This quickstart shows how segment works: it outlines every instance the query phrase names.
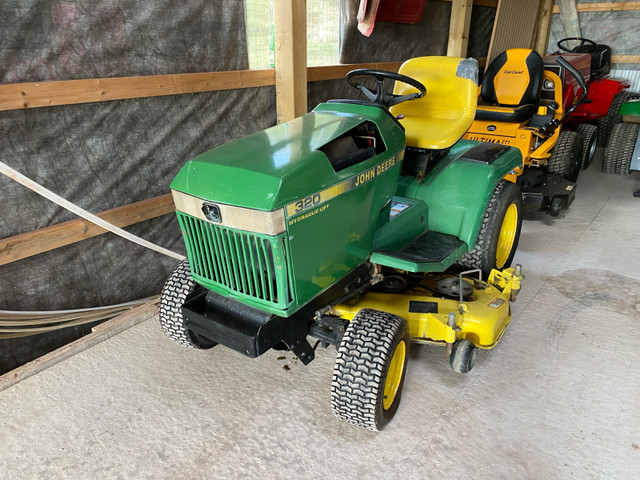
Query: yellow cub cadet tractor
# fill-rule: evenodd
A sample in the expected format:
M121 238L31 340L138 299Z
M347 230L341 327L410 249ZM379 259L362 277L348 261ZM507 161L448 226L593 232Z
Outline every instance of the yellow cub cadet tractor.
M570 62L562 56L558 56L557 61L564 69L572 74L583 93L571 107L565 110L563 99L563 82L557 74L545 69L543 60L537 52L529 49L516 48L507 50L496 57L487 68L479 92L479 102L473 123L463 138L515 147L522 152L523 164L509 173L505 178L521 186L525 213L546 212L555 217L562 210L567 209L575 197L575 185L582 162L582 138L577 132L561 131L561 126L570 114L587 97L587 89L583 77ZM544 84L544 90L553 91L553 100L541 98L541 90Z

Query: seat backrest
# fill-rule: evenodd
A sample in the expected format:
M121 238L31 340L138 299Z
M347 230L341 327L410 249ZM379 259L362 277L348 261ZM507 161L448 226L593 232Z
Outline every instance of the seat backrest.
M481 97L483 101L493 105L518 106L528 104L537 104L539 98L544 72L544 65L541 57L536 51L529 49L517 48L507 50L498 55L489 65L484 76L481 88Z
M390 110L394 116L405 115L400 121L405 128L407 146L428 149L442 149L449 148L461 138L471 125L476 112L478 83L478 68L476 60L471 58L466 59L454 57L434 56L413 58L403 63L398 73L411 77L421 82L427 89L424 97L394 105ZM417 91L415 88L397 81L393 93L402 95Z

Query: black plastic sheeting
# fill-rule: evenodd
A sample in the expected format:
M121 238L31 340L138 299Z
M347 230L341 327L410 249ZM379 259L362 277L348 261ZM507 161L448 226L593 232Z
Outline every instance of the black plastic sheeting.
M372 34L367 38L356 29L359 0L341 0L340 62L344 64L366 62L389 62L409 59L414 57L434 55L446 55L451 9L451 3L438 0L427 0L421 22L417 24L409 24L382 22L376 22ZM473 6L472 13L467 56L486 57L488 50L496 9L489 7Z
M0 4L0 83L13 83L92 78L240 70L248 68L245 28L244 2L235 0L68 0L62 1L40 0L3 0Z
M0 149L2 161L49 189L94 213L168 193L171 180L189 158L228 141L268 127L276 123L274 86L254 89L192 94L0 112ZM131 0L69 1L5 0L0 3L0 83L10 83L248 69L243 2L227 0L161 0L153 2ZM120 303L158 293L177 261L109 233L0 267L0 310L46 310L91 307ZM73 214L0 174L0 239L76 218ZM0 340L0 374L88 332L89 327L76 327L57 332L19 339ZM126 228L133 233L177 252L185 253L175 215L170 214Z

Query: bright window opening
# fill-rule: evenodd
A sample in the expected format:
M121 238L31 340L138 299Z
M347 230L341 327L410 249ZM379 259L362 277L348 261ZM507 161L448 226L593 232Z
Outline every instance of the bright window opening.
M335 0L307 0L307 66L333 65L338 63L339 53L339 2ZM247 40L250 69L263 69L274 68L275 64L273 14L273 0L245 0Z

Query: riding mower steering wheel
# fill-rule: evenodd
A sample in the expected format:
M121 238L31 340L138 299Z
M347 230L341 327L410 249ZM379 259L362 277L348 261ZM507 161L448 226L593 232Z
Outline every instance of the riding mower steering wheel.
M426 88L422 83L410 77L400 74L383 70L365 69L356 69L348 73L346 77L349 85L359 90L372 102L386 108L396 105L403 102L417 98L422 98L426 93ZM384 92L384 79L389 79L407 84L418 89L418 92L404 95L390 94ZM355 79L362 77L371 77L375 79L377 83L377 89L374 91L364 85Z
M566 52L573 53L589 53L593 51L597 48L597 44L593 41L589 39L582 37L568 37L562 39L557 43L557 47L562 50ZM580 44L575 47L571 49L564 45L565 43L571 41L580 41ZM582 49L583 45L587 45L587 49Z

